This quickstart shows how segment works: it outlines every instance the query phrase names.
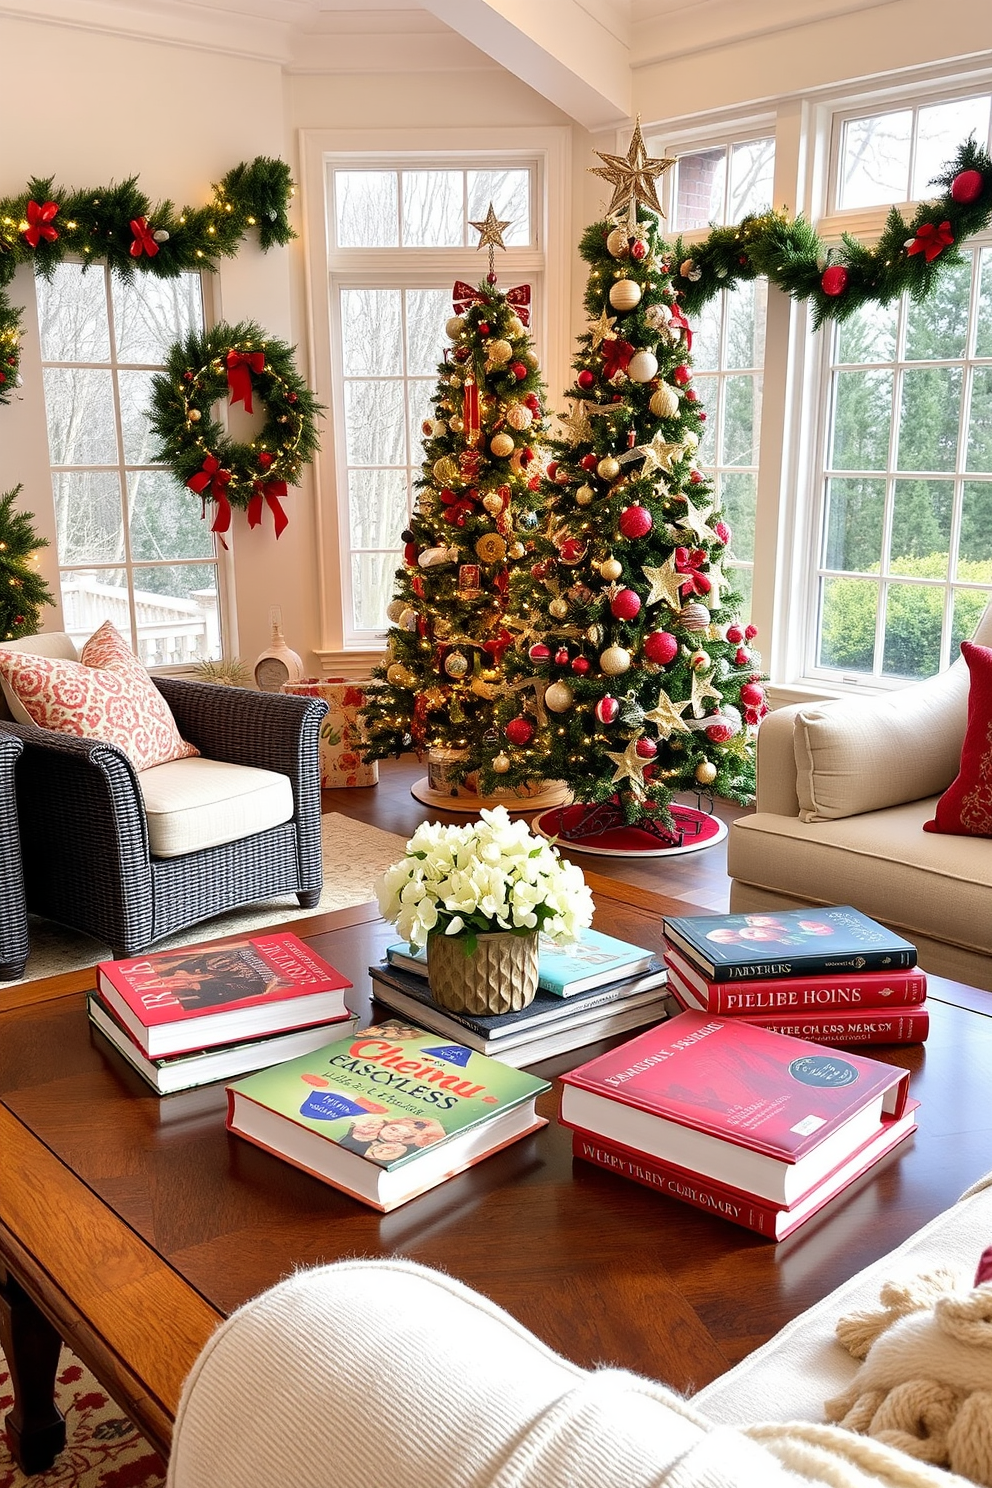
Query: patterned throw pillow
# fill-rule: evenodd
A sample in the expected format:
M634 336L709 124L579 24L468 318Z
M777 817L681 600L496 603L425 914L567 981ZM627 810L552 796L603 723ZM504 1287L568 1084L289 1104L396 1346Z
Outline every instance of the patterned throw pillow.
M992 836L992 649L965 640L960 647L970 672L970 683L967 724L958 776L938 800L934 819L923 824L926 831L958 835Z
M126 751L138 772L167 761L198 755L199 751L181 737L170 709L147 672L109 620L86 642L78 662L52 659L18 651L0 651L0 675L35 724L53 731L109 741Z

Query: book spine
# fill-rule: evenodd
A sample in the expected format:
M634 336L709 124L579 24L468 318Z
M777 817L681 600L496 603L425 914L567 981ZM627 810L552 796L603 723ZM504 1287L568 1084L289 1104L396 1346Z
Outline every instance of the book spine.
M892 972L911 969L917 964L915 950L865 949L845 955L835 955L811 953L774 960L706 964L700 961L695 948L680 940L677 944L682 952L709 981L720 982L749 981L815 975L835 976L840 974L881 971Z
M708 1179L688 1174L654 1157L635 1154L614 1146L589 1133L576 1129L573 1133L573 1155L649 1188L774 1239L779 1210L757 1199L727 1190Z
M860 1011L865 1008L902 1008L923 1004L926 994L926 977L922 971L912 970L892 975L873 973L874 980L857 976L795 976L749 982L743 986L704 979L692 980L708 1012L724 1016L782 1012L796 1016L818 1010ZM689 980L679 957L666 954L666 962L673 973Z
M889 1011L876 1013L839 1011L835 1014L787 1015L745 1014L741 1020L769 1030L813 1042L827 1044L904 1044L925 1042L929 1031L929 1015L926 1007L911 1007L897 1012Z

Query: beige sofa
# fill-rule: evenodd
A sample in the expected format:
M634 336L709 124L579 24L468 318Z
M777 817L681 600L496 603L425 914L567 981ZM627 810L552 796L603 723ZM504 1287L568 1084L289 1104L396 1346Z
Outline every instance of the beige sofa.
M932 818L937 799L957 775L967 716L969 675L961 657L945 672L893 694L783 707L767 715L759 730L756 812L733 823L727 845L733 912L848 902L913 941L923 969L992 991L992 839L923 832L923 823ZM975 642L992 647L992 607L987 609L974 635Z

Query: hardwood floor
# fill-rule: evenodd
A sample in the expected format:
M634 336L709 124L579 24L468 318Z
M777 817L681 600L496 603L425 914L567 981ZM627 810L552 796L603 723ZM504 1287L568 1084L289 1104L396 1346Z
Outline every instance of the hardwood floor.
M726 868L726 839L699 852L661 858L616 858L572 852L563 848L563 854L579 864L587 873L595 873L718 912L728 910L729 884ZM411 785L424 776L426 767L411 754L398 760L380 761L378 786L323 791L323 808L408 838L422 821L468 822L472 817L465 813L450 813L423 804L410 794ZM716 813L728 824L747 810L725 801L716 802ZM512 814L527 816L534 815L532 808Z

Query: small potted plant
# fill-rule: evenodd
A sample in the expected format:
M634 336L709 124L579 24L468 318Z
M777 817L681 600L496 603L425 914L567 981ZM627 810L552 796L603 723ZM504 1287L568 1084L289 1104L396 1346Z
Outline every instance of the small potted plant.
M406 845L405 856L388 868L376 886L380 911L416 950L426 946L431 997L453 1012L498 1013L521 1009L533 999L537 986L539 933L561 942L574 941L594 916L592 896L579 867L562 859L555 845L531 833L523 820L512 821L503 805L481 811L481 820L465 825L423 824Z

